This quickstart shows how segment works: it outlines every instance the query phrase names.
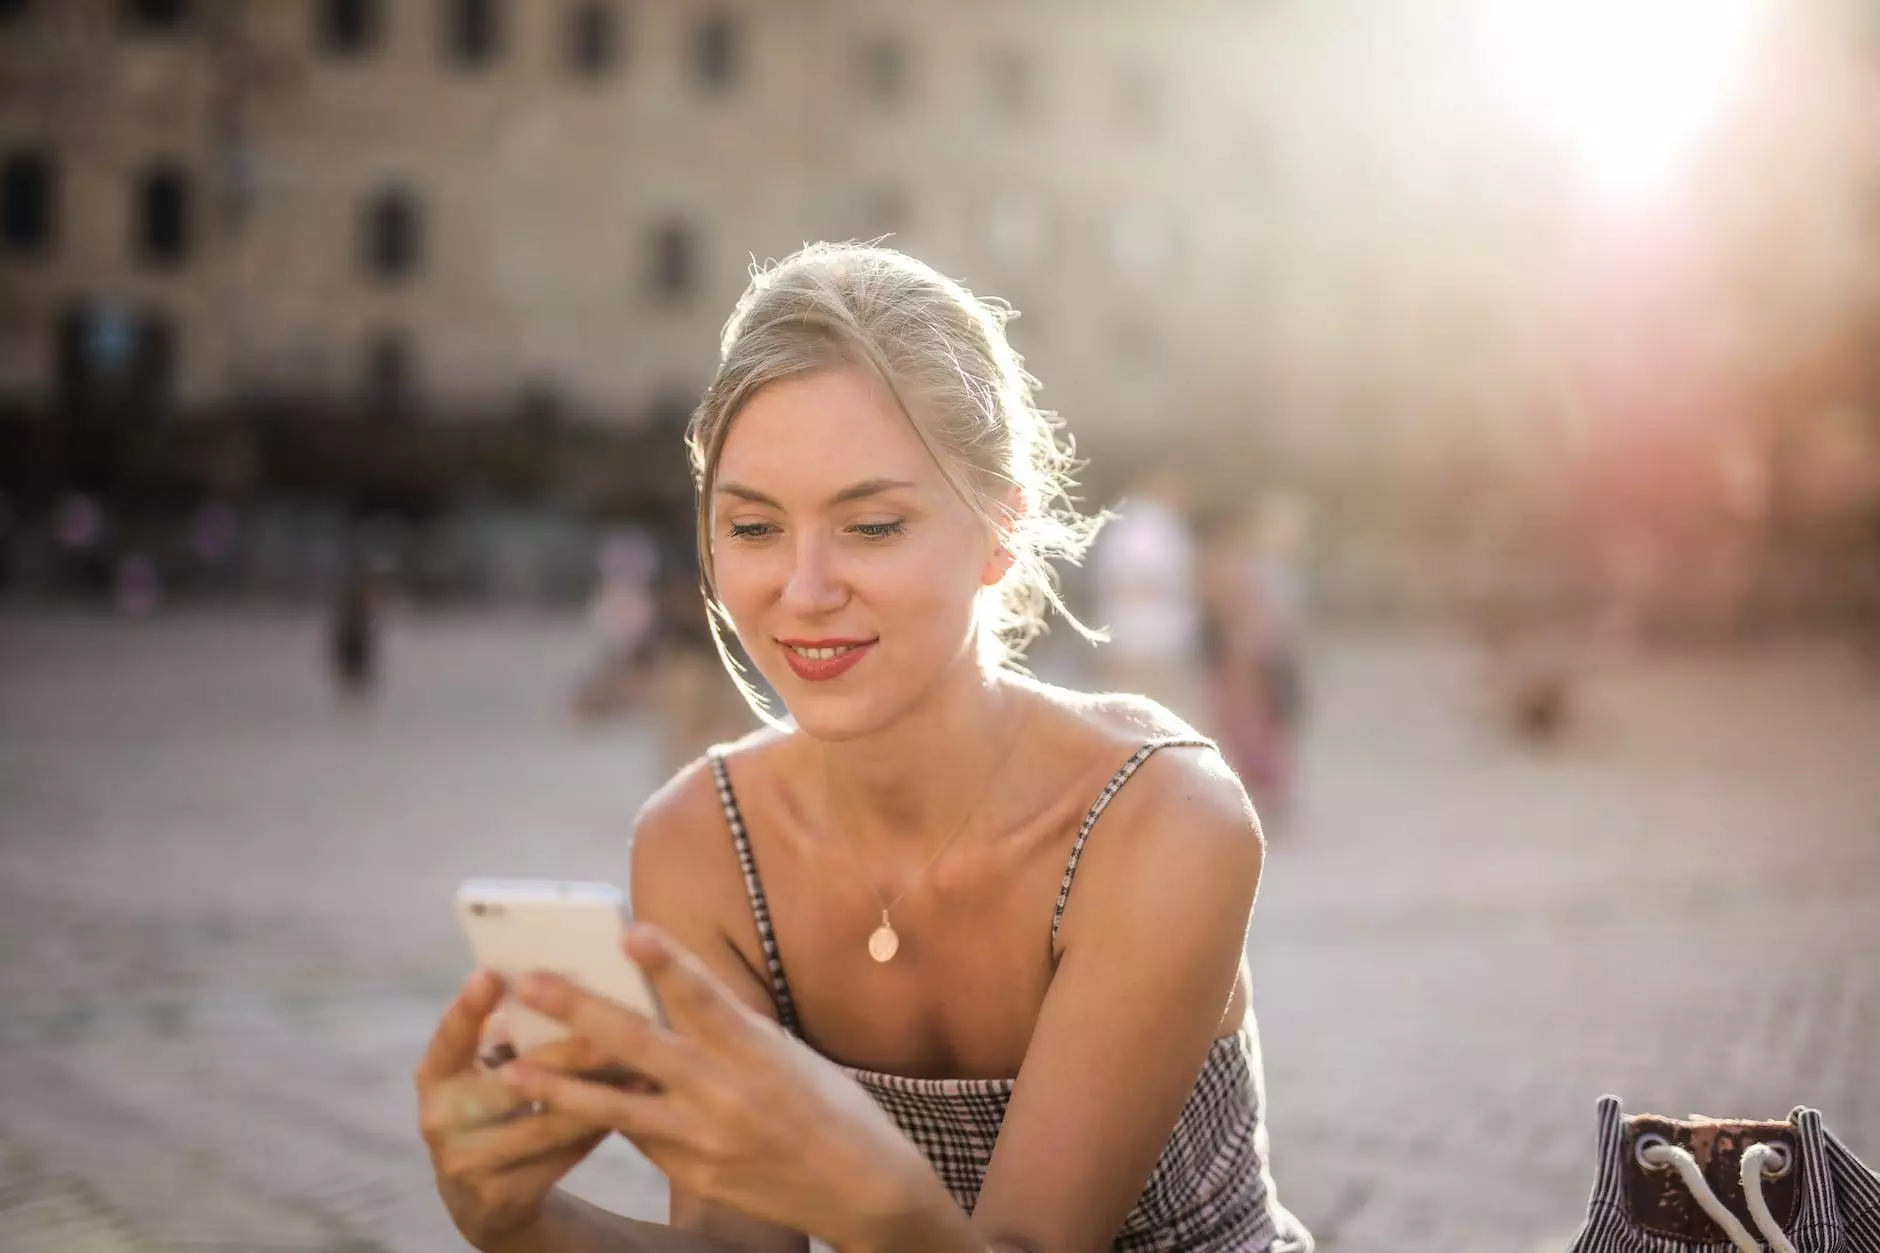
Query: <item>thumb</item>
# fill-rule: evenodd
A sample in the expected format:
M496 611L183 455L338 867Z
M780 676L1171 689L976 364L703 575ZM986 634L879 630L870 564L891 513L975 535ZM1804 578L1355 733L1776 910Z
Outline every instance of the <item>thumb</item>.
M623 940L623 947L628 957L650 976L656 976L669 968L673 961L673 953L670 941L661 929L649 923L637 922L630 925Z

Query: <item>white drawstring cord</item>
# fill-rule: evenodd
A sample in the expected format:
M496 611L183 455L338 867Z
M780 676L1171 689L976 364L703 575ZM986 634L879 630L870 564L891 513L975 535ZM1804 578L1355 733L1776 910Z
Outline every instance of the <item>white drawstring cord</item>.
M1762 1253L1760 1244L1713 1192L1695 1159L1686 1149L1660 1141L1640 1148L1638 1153L1641 1160L1654 1167L1674 1167L1701 1208L1724 1232L1741 1253ZM1777 1153L1765 1143L1757 1143L1744 1152L1741 1163L1741 1181L1752 1216L1771 1253L1797 1253L1777 1224L1762 1194L1763 1165Z
M1777 1149L1766 1143L1757 1143L1745 1150L1740 1163L1742 1187L1752 1216L1759 1230L1769 1245L1772 1253L1796 1253L1794 1247L1779 1227L1762 1193L1762 1181L1765 1175L1764 1163L1779 1156L1786 1158L1786 1151L1779 1154ZM1779 1166L1773 1173L1781 1173Z

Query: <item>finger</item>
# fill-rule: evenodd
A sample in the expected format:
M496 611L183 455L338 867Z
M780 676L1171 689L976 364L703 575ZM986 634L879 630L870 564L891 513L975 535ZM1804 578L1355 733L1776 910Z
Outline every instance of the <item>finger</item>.
M596 1045L585 1037L576 1035L538 1048L522 1055L522 1059L541 1068L574 1075L587 1081L613 1086L639 1086L642 1090L659 1086L639 1072L610 1058Z
M439 1169L456 1177L482 1177L512 1170L606 1133L608 1129L571 1113L549 1110L540 1113L518 1117L493 1125L454 1134L438 1150Z
M638 922L629 929L625 944L627 954L648 976L670 1021L706 1034L721 1036L747 1026L746 1010L697 958L653 925Z
M472 973L440 1022L418 1067L417 1080L421 1086L436 1082L470 1068L474 1062L483 1024L495 1008L502 992L501 979L489 972L480 970Z
M500 1123L515 1116L529 1104L498 1077L498 1072L477 1072L433 1085L424 1093L419 1116L420 1128L426 1139L435 1144L472 1130Z
M519 981L516 996L525 1004L567 1025L577 1039L587 1042L599 1056L575 1069L610 1064L624 1066L666 1086L685 1080L693 1064L693 1053L688 1044L672 1031L607 998L593 994L557 976L537 972Z
M541 1068L562 1072L570 1072L605 1065L610 1060L593 1041L581 1036L570 1036L564 1039L539 1046L519 1055L520 1059Z
M504 1069L503 1078L518 1098L541 1103L546 1109L618 1131L635 1140L677 1140L686 1124L668 1096L625 1091L517 1063Z
M639 1072L605 1058L596 1047L582 1037L572 1035L566 1039L542 1046L525 1055L519 1055L511 1044L503 1043L486 1049L477 1060L485 1072L496 1070L521 1056L541 1067L575 1075L588 1081L640 1091L658 1091L661 1086Z

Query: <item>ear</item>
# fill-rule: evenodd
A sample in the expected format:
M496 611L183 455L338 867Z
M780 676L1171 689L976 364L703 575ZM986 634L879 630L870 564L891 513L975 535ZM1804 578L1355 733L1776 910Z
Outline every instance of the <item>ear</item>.
M995 546L981 572L982 586L994 586L1003 580L1016 562L1012 535L1024 513L1024 500L1017 488L1013 488L995 507L1004 520L993 527L992 536Z
M1003 579L1015 563L1016 558L1008 546L1002 542L994 551L982 570L981 575L982 586L995 586Z

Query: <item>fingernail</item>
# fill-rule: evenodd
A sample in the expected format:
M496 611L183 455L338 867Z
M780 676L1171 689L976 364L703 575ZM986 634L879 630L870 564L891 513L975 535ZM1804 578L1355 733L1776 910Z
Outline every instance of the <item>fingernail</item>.
M539 1002L552 994L555 986L554 976L540 973L533 973L523 977L518 983L516 989L517 995L526 1003Z
M471 972L466 978L460 990L460 995L467 996L472 994L480 989L486 975L485 971L478 969Z

